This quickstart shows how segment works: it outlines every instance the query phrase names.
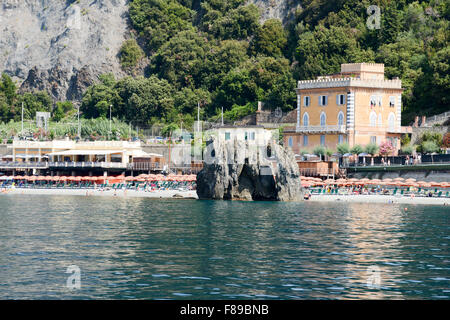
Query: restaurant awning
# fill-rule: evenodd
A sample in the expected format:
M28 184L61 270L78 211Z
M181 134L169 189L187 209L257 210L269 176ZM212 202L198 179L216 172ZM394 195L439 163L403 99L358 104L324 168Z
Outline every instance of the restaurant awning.
M50 156L62 156L83 155L106 155L126 152L123 150L65 150L67 151L62 151L50 153L47 154Z
M133 150L132 155L133 157L140 158L144 158L159 157L163 157L163 155L155 153L147 153L142 150Z

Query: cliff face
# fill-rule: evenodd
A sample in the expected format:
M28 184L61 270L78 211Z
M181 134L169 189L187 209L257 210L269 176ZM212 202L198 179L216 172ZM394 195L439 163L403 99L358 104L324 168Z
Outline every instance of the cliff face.
M5 0L0 3L0 71L5 71L22 84L21 90L47 90L56 100L79 99L83 90L96 79L99 74L111 72L117 75L121 74L119 62L117 58L117 54L124 40L127 29L127 14L128 6L126 0L13 0Z
M117 57L118 53L127 33L130 32L127 22L128 16L128 0L1 0L0 5L0 72L7 72L21 87L21 91L47 90L55 100L80 100L85 89L97 79L98 75L111 72L118 77L124 76ZM272 18L278 18L284 21L299 5L300 0L247 0L261 8L262 21Z
M197 175L197 193L200 199L247 200L299 201L303 199L299 171L292 152L275 143L270 143L270 155L276 159L274 166L266 148L252 148L247 141L229 141L222 143L212 140L207 147L204 169Z

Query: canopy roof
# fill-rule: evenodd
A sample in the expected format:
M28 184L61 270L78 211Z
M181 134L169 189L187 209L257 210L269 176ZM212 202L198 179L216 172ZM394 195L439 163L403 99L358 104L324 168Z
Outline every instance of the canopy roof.
M132 156L138 158L142 158L159 157L163 157L163 155L162 154L152 153L147 153L142 150L133 150L132 152Z

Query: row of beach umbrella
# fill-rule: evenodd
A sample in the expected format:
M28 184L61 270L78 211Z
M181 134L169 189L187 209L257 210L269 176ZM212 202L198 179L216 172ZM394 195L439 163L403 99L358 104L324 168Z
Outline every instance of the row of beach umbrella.
M38 181L57 182L88 182L103 183L106 181L110 181L114 183L123 182L146 182L169 181L187 181L189 182L196 181L196 175L170 175L166 176L161 174L142 174L136 177L130 176L123 176L125 175L117 176L0 176L0 181L10 180L23 181L34 182Z
M358 179L354 178L348 179L330 179L322 180L321 178L311 177L305 177L301 176L301 183L303 187L326 186L336 185L339 186L388 186L411 187L416 187L429 188L433 187L440 188L450 188L450 183L446 182L437 182L433 181L429 182L423 181L418 181L413 178L405 179L400 177L393 179L388 178L384 179L372 179L366 178Z

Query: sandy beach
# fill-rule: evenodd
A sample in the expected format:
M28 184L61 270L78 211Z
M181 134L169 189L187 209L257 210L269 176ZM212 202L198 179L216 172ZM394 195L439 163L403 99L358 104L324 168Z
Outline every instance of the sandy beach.
M186 199L199 199L195 190L186 191L172 190L159 190L150 192L131 190L112 190L60 189L30 189L14 188L1 191L0 196L17 195L42 195L65 196L89 196L112 197L141 198ZM360 203L409 204L440 205L450 205L450 198L422 197L399 196L383 195L313 195L309 201L312 202L353 202Z
M161 190L149 192L132 190L105 190L95 189L97 190L89 189L34 189L17 188L13 189L9 189L5 192L1 191L0 196L11 195L43 195L66 196L99 196L108 197L151 198L163 198L192 199L198 199L197 195L195 191Z

